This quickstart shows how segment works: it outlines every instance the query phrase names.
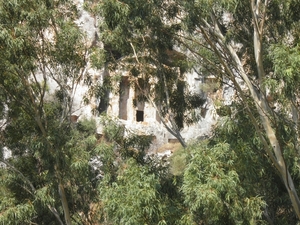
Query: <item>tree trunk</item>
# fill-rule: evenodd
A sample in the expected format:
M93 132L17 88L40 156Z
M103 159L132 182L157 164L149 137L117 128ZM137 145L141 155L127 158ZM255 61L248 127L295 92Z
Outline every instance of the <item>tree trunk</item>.
M252 97L255 101L257 110L259 113L261 122L274 154L278 164L277 168L279 172L287 190L297 217L300 219L300 201L297 193L292 179L287 167L283 156L282 149L276 136L276 133L272 125L270 118L272 112L267 102L262 82L265 75L263 64L262 56L262 39L264 24L265 15L268 1L266 0L262 10L260 10L261 4L260 0L257 0L256 5L254 0L252 0L251 3L254 26L253 43L254 41L254 50L256 65L259 78L258 82L260 88L259 92L254 90L253 84L250 88ZM262 14L262 19L259 23L259 14Z
M67 199L65 193L63 184L60 182L58 186L59 193L63 208L64 213L65 221L67 225L71 225L72 223L71 224L71 220L68 204Z
M282 150L278 140L275 134L274 128L272 128L272 124L269 118L270 114L270 109L266 100L263 93L257 91L249 79L244 71L240 61L237 56L233 49L229 45L228 48L230 51L238 66L241 75L243 79L247 85L250 91L252 99L254 100L256 106L256 110L257 110L260 116L260 121L262 125L269 142L265 148L269 148L268 144L271 145L272 151L265 149L267 154L271 159L276 160L274 163L279 172L287 190L297 217L300 219L300 201L290 174L286 166L285 161L282 154ZM263 69L262 65L257 65L258 71ZM261 132L260 128L256 128L257 132ZM258 73L263 74L263 72L261 71Z
M240 59L230 43L225 44L224 38L220 32L216 28L214 31L216 36L219 38L220 43L224 44L228 50L228 51L236 66L239 73L246 84L250 92L251 98L254 100L256 108L254 109L259 113L260 117L259 118L265 132L264 134L256 123L255 118L253 121L255 128L258 133L263 144L266 152L278 170L287 190L294 209L297 216L300 220L300 201L297 193L295 187L294 183L288 170L286 166L285 161L282 154L282 150L278 140L275 134L276 133L269 118L271 110L268 104L264 94L261 89L257 90L248 77L244 69ZM262 52L261 51L262 44L261 43L261 39L258 34L256 31L253 37L255 42L254 47L256 61L256 65L260 79L262 79L265 74L261 57ZM209 40L207 35L206 39L213 48L215 52L219 57L225 69L229 74L237 90L242 94L244 93L240 85L235 79L234 73L227 64L222 58L214 44ZM248 107L249 113L253 116L252 109ZM264 136L266 136L268 141L264 140ZM259 87L263 87L261 83L259 83ZM202 33L206 34L205 32L202 28ZM247 102L244 103L247 105Z
M250 91L252 99L254 100L256 106L256 110L257 110L260 116L260 120L264 129L264 130L272 149L272 155L270 155L270 151L266 150L266 151L270 158L277 160L275 165L277 168L284 183L287 190L297 217L300 219L300 201L294 185L294 183L288 170L286 166L285 161L282 154L282 150L278 140L275 134L274 128L272 128L272 124L269 118L270 114L270 109L266 100L263 93L256 90L247 76L243 70L241 65L239 61L240 72ZM258 74L263 75L264 73L262 64L257 64ZM261 132L259 129L257 132ZM265 148L269 148L267 145ZM258 49L253 49L256 51ZM260 45L255 45L258 46Z

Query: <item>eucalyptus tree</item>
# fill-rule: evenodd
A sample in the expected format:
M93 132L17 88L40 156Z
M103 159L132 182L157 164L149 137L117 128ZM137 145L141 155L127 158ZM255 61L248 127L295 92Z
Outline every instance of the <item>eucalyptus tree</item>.
M259 138L259 147L268 157L283 182L296 214L300 219L300 202L295 184L299 176L298 168L299 148L299 87L298 70L299 18L298 11L300 3L296 0L283 1L271 0L251 0L247 1L233 0L226 1L222 0L212 1L205 0L169 1L125 1L105 0L98 3L98 9L103 19L100 27L101 33L101 40L104 44L105 54L101 54L106 62L110 62L111 69L120 68L125 68L131 78L141 90L146 90L146 98L154 103L163 118L169 116L172 125L164 124L180 138L175 111L176 106L180 116L185 115L178 104L172 109L172 96L182 96L178 85L184 86L183 72L192 64L200 66L199 73L215 75L221 82L227 82L235 89L237 98L232 100L242 103L255 130L251 135ZM151 95L147 84L152 84L155 95ZM175 51L175 49L185 49L185 52ZM230 115L233 119L235 114L233 110ZM179 102L178 98L174 98L174 102Z
M260 147L267 155L276 169L288 193L298 220L300 216L300 204L297 187L297 182L299 175L298 168L299 148L299 137L298 133L299 125L299 110L298 103L299 99L298 68L299 59L298 55L299 31L299 17L297 13L299 2L293 0L284 2L268 0L264 1L257 0L245 1L200 1L178 1L179 8L186 12L180 17L182 26L186 31L185 35L179 34L177 40L192 52L196 61L200 62L203 67L222 80L228 80L235 89L238 97L236 101L241 102L245 108L252 125L255 129L255 134L261 143Z
M129 82L135 90L136 98L132 104L148 101L155 108L161 121L169 132L177 138L183 146L187 145L179 132L185 124L190 124L199 119L194 109L202 105L205 101L199 95L189 93L188 85L185 81L185 72L191 67L188 63L186 55L176 50L176 43L173 35L178 32L180 28L170 21L176 20L176 6L172 3L164 1L124 1L106 0L104 1L96 1L94 5L90 10L101 18L99 20L100 40L103 44L103 49L95 51L93 58L96 66L102 66L103 62L111 73L111 77L115 77L121 74L129 77Z
M263 216L261 221L270 224L293 224L297 223L297 218L291 206L290 199L283 182L279 179L277 170L275 170L271 161L262 149L263 149L262 143L257 135L254 135L256 131L250 120L243 103L242 102L237 104L236 103L231 106L230 110L235 112L233 119L229 115L224 116L225 109L222 118L214 132L214 136L210 141L210 145L214 145L225 142L229 144L231 149L234 150L236 158L233 167L238 175L241 182L241 186L245 189L247 196L258 196L266 203L261 207L261 212ZM299 180L295 176L295 183L298 184ZM258 117L257 112L254 117Z
M96 142L86 143L84 134L71 122L70 117L73 112L73 104L74 96L77 86L84 81L87 62L87 48L82 34L74 22L77 17L76 7L72 1L27 0L21 1L8 0L0 2L0 46L1 50L0 63L0 75L1 109L5 124L1 129L1 137L2 145L10 149L13 156L9 159L1 158L1 162L5 164L1 176L5 177L4 183L8 192L1 204L0 222L7 224L20 224L37 222L43 224L72 224L76 217L76 213L82 213L89 203L88 199L85 206L74 201L78 196L74 194L77 187L79 194L80 184L76 182L86 182L87 189L89 181L84 178L89 173L88 158L91 153Z
M99 155L104 162L102 168L104 175L98 187L102 210L102 217L100 221L104 224L178 224L178 222L185 212L179 188L173 181L173 177L168 171L168 163L154 156L146 155L145 151L151 143L151 137L142 137L137 134L131 133L121 124L111 119L106 118L105 121L104 137L107 142L105 148L104 144Z
M152 140L145 140L134 145L136 135L124 137L125 127L117 125L114 121L108 119L104 133L105 137L110 143L118 154L108 154L104 147L101 156L105 163L103 180L98 186L102 209L102 220L104 224L238 224L265 224L266 220L262 218L266 203L263 194L265 190L259 182L271 171L260 165L266 160L245 145L232 145L221 142L217 144L206 141L190 144L174 153L170 161L163 158L148 156L139 157L142 151L137 151ZM245 162L250 159L257 162L248 167ZM258 179L252 173L264 174ZM214 141L220 141L222 135L218 135L219 139ZM285 219L289 216L285 211ZM274 191L274 195L278 193ZM287 208L279 208L284 210Z

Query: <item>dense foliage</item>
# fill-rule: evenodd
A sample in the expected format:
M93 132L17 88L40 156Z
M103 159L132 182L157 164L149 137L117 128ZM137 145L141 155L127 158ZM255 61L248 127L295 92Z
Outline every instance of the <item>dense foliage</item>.
M37 0L8 0L0 2L0 145L1 152L0 183L0 224L9 224L179 224L296 224L300 217L299 187L300 183L299 162L300 157L299 134L299 37L299 1L257 0L220 0L216 1L202 0L171 1L161 0L120 1L116 0L91 0L84 3L85 9L99 18L99 39L103 48L96 45L91 49L85 42L85 35L74 21L78 18L78 10L73 1ZM124 73L137 94L134 105L147 101L155 107L163 125L181 142L183 148L174 152L170 159L146 154L153 137L135 135L115 119L102 114L96 121L81 118L76 124L71 119L74 108L74 94L78 85L85 84L90 88L87 94L96 93L97 97L108 98L108 92L119 86ZM209 140L186 143L180 133L181 129L199 119L199 109L204 101L201 96L189 92L186 75L191 72L197 73L201 77L214 76L217 84L213 85L213 90L227 84L235 90L235 97L226 105L218 98L217 112L219 120ZM102 87L95 87L86 71L90 64L98 68L104 67L111 74L104 79ZM99 122L103 128L103 135L96 134L96 126ZM3 154L7 148L13 154L7 158ZM100 113L105 111L99 106Z
M88 173L80 180L76 177L85 172L88 165L80 162L79 158L85 156L90 159L94 146L89 137L93 131L84 134L73 127L70 118L73 108L73 94L78 82L82 82L86 61L86 47L82 39L83 35L74 23L77 16L75 7L69 1L41 1L30 0L26 1L0 1L0 24L1 28L0 39L1 52L0 61L0 75L1 101L3 105L1 113L5 123L1 130L1 138L3 146L11 150L12 158L1 160L4 165L2 179L7 191L1 202L1 223L8 224L22 224L27 221L32 223L55 224L70 224L73 211L86 211L77 196L71 199L72 193L77 190L71 188L73 184L80 181L86 188L90 187L91 180ZM49 89L52 83L56 84L55 93L51 94ZM85 187L78 191L79 196L85 196ZM88 203L93 195L89 191L87 201ZM72 170L77 171L73 175Z

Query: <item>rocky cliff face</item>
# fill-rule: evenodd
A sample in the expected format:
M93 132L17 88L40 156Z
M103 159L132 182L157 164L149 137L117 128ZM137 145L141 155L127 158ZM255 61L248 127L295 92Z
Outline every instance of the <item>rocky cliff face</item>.
M122 94L118 95L111 93L109 95L109 102L107 110L107 114L117 119L130 130L141 135L151 135L154 137L152 146L152 150L156 149L160 146L169 142L176 142L176 138L169 133L159 119L155 109L150 103L144 103L133 107L133 100L135 96L134 90L126 82L126 76L124 76L120 84L118 84ZM199 109L199 114L201 114L201 120L191 126L184 128L181 133L186 142L194 138L202 139L211 135L211 132L218 119L214 102L217 101L221 101L225 104L230 104L234 92L229 86L222 89L208 90L203 87L208 85L207 80L210 82L214 82L214 78L206 79L200 76L196 71L193 71L185 74L185 78L190 88L190 92L200 93L206 98L206 102L203 108ZM97 19L83 9L83 0L77 0L76 2L78 6L80 17L76 22L81 29L86 33L88 45L93 46L95 43L100 47L102 43L97 43L98 32ZM97 119L91 112L94 108L99 106L101 99L96 99L92 101L92 104L84 105L82 101L83 96L87 89L84 85L80 85L77 89L74 108L74 114L80 119L85 117L89 118L93 117ZM104 70L97 70L89 66L86 71L93 76L95 82L102 82L104 74L109 72ZM101 133L102 128L99 124L98 132Z
M107 110L107 114L126 126L126 128L137 134L153 136L153 142L150 151L155 152L161 146L168 143L174 143L178 142L174 136L170 134L161 122L154 107L148 103L139 104L134 107L133 100L136 96L133 88L126 84L126 76L124 76L120 84L118 84L119 88L124 89L118 94L110 93L108 97L109 101ZM199 108L198 112L202 118L196 123L190 126L186 126L181 132L182 136L187 142L193 139L204 139L210 136L213 128L217 121L218 117L215 105L215 101L221 101L225 104L230 104L234 91L229 86L222 89L209 90L206 86L214 82L214 78L205 79L199 75L195 70L185 74L185 78L191 92L199 94L206 98L206 102L202 108ZM73 93L74 97L72 116L73 121L75 122L84 118L94 118L98 123L98 133L102 134L102 129L99 116L94 113L103 100L99 99L91 99L88 105L84 104L83 100L85 95L89 88L81 82ZM87 46L91 46L96 45L101 48L101 43L97 42L98 33L97 18L93 16L83 8L84 0L75 0L80 16L76 23L86 35L86 40ZM94 68L88 63L85 73L90 75L94 82L102 82L104 77L110 74L104 69L99 70ZM57 88L57 83L49 78L48 84L49 86L49 98L54 93ZM10 157L10 153L8 149L4 149L5 158ZM5 120L0 120L0 127L4 128Z
M136 95L135 90L126 83L126 72L120 83L115 85L121 89L120 94L109 93L108 97L109 103L106 110L107 114L126 126L126 128L137 134L153 136L153 142L151 148L154 152L161 146L168 143L177 143L176 138L170 134L161 122L154 107L149 103L140 103L134 106L133 101ZM199 94L207 100L202 108L199 108L198 112L202 118L196 123L190 126L186 126L181 133L186 142L193 139L203 139L210 136L214 125L216 124L218 118L214 101L222 101L226 104L230 104L230 99L234 92L229 86L222 89L214 90L210 90L206 88L207 82L214 83L214 77L207 79L201 77L196 71L192 71L185 74L185 79L188 84L190 92ZM95 109L99 109L99 106L104 99L90 99L90 103L86 105L83 99L89 88L82 83L79 83L73 94L74 98L72 114L71 119L75 122L84 118L92 118L99 122L98 127L98 133L102 133L102 129L99 116L94 113ZM98 33L98 19L85 10L83 6L85 0L74 0L77 6L80 17L75 22L86 35L86 44L90 47L96 46L101 48L101 43L97 41ZM94 68L88 63L85 69L85 74L89 74L92 78L94 82L103 82L104 76L109 76L108 72L104 68L99 70ZM49 78L48 82L49 90L49 99L58 87L57 83ZM9 156L9 151L5 151L5 156ZM1 123L5 124L5 120L2 120Z

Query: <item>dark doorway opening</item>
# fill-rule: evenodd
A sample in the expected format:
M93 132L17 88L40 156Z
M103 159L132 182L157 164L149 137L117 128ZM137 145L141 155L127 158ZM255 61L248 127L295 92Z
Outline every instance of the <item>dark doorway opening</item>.
M137 122L141 122L144 121L144 111L137 110L136 113L136 120Z
M129 84L128 77L123 76L120 83L119 96L119 118L125 120L127 120L127 107L129 96L130 85Z

